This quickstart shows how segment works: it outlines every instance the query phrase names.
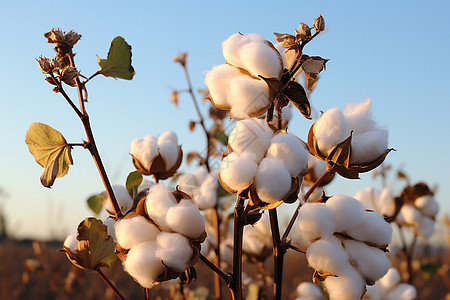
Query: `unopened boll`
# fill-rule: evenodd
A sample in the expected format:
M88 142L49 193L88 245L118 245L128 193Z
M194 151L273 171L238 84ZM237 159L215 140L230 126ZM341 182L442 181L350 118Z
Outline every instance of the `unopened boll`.
M133 200L124 186L120 185L112 185L112 189L117 202L121 212L124 213L128 212L131 208L133 204ZM109 214L114 215L115 213L113 206L109 197L106 197L103 203L106 210Z
M115 226L115 230L116 240L120 245L123 249L129 249L138 244L144 242L149 241L156 240L156 236L160 233L159 229L153 224L146 220L144 216L137 215L129 218L122 219L116 222Z
M170 207L167 211L166 222L173 231L180 233L185 236L191 239L197 239L201 237L205 230L205 221L198 208L191 200L182 200L175 206Z
M162 260L164 264L173 269L179 272L185 271L189 266L189 262L191 259L193 254L193 250L188 239L182 235L177 233L170 233L162 232L157 237L157 244L158 246L155 252L155 255Z

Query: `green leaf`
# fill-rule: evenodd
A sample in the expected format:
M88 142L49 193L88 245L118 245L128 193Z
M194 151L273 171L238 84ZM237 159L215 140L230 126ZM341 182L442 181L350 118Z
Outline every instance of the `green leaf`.
M139 171L135 171L128 174L126 181L126 188L131 197L134 198L134 196L137 191L138 186L142 183L143 179L143 176L141 172Z
M108 54L107 59L101 59L97 56L98 63L102 69L97 72L107 77L111 77L124 79L131 80L135 73L134 69L131 64L131 48L122 37L118 36L112 42Z
M220 143L221 143L226 146L228 145L228 137L225 133L225 132L219 129L217 129L214 134L214 135Z
M102 194L98 194L92 196L87 199L87 204L90 209L97 215L100 213L103 206L103 198L104 198Z
M69 165L73 165L73 162L71 154L72 147L67 143L64 137L60 132L45 124L41 123L33 123L30 127L26 134L26 138L25 142L27 143L29 150L36 160L44 169L40 179L43 186L47 187L51 187L56 179L67 174L69 169Z

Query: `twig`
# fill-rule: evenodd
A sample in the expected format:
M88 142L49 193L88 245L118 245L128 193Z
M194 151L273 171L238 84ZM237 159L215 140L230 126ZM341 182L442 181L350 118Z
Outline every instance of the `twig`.
M113 291L117 297L118 299L125 300L125 299L114 285L105 275L99 268L94 271L104 280L104 281Z
M271 228L273 245L274 265L274 270L273 293L273 299L279 300L281 299L282 291L283 267L284 257L286 250L283 246L280 236L277 213L276 208L269 210L270 224Z
M244 198L238 196L238 200L235 207L234 212L234 234L233 257L233 265L232 269L233 279L229 285L230 292L231 290L233 300L243 300L242 287L242 254L243 232L245 221L246 213L245 215L246 209L244 209ZM247 204L247 208L249 207Z
M202 254L200 254L200 260L204 263L218 275L227 285L230 284L231 280L231 277L223 272L223 271L210 261Z

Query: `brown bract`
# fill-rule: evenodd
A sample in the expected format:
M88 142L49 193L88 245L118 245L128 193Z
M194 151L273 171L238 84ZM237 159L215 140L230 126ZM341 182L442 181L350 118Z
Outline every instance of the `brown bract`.
M146 167L142 165L140 161L131 154L133 163L136 169L140 171L144 175L153 175L157 180L161 180L166 179L174 175L177 170L180 166L182 161L183 155L182 151L181 146L178 147L179 153L176 163L170 169L166 170L166 164L164 159L159 152L151 162L150 165Z
M80 40L81 36L81 35L71 30L71 31L67 32L67 33L62 31L58 28L53 28L52 30L44 34L44 37L48 39L48 43L53 43L59 45L63 44L68 46L71 48Z

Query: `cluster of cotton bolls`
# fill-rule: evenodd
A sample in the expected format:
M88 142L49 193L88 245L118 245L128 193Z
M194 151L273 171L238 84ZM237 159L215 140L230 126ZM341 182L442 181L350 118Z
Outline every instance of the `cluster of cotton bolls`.
M343 195L334 195L324 203L306 203L300 209L298 217L298 226L300 230L300 247L306 249L306 257L308 262L316 271L317 278L323 279L331 299L360 299L365 291L366 283L372 284L386 273L391 265L385 254L384 250L391 241L392 229L382 216L375 212L365 211L363 205L357 200L351 197Z
M402 206L397 216L396 221L399 225L412 227L418 235L427 238L433 234L434 230L435 217L439 210L439 206L433 195L429 194L430 195L423 195L418 197L411 203L407 203Z
M208 173L206 167L200 166L195 172L191 173L184 173L180 175L177 179L177 183L180 189L186 193L192 198L199 208L201 210L211 208L215 206L217 202L217 191L218 185L217 174L216 176L211 173Z
M239 118L256 117L264 113L269 107L271 103L269 96L269 88L267 84L260 76L267 78L280 78L283 70L283 65L281 57L279 53L270 42L266 41L260 34L250 34L246 35L238 34L233 34L228 39L223 42L223 54L227 63L215 67L206 74L205 82L210 92L210 99L212 104L218 108L225 110L230 110L230 116L233 118Z
M414 286L406 283L401 283L401 277L398 271L394 268L390 268L387 273L372 286L369 286L365 295L363 299L368 300L412 300L417 298L417 292Z
M253 184L257 195L262 202L270 204L278 202L285 199L289 194L295 178L302 176L306 172L308 159L308 153L303 142L292 134L279 131L274 134L273 130L268 126L265 120L257 119L245 119L237 122L235 127L229 136L228 145L230 153L223 157L219 172L219 179L223 187L231 193L240 193L244 191Z
M160 179L165 179L173 175L180 165L182 158L182 153L181 148L178 144L178 139L176 134L172 131L166 131L157 138L149 135L143 138L134 139L131 143L130 148L130 153L132 156L135 167L145 175L155 174Z
M263 213L261 219L256 222L253 226L244 226L244 233L243 244L242 249L245 254L252 258L255 258L263 262L268 256L272 254L272 250L273 244L271 236L270 221L267 213Z
M356 164L358 165L367 164L375 161L387 151L388 135L387 131L378 127L371 115L371 101L368 99L359 104L351 104L343 111L339 108L335 107L328 110L315 122L311 129L314 137L315 143L314 147L318 150L320 156L324 159L328 156L334 147L344 141L352 132L350 164Z
M325 297L324 296L321 290L314 284L310 282L302 282L296 287L297 296L294 300L321 300Z
M192 266L198 258L200 244L205 238L205 222L196 205L192 201L187 194L178 191L172 192L162 184L155 184L150 189L147 196L140 201L136 213L131 213L115 223L115 234L119 252L122 256L124 269L143 287L150 288L159 282L178 277L180 273Z
M384 188L381 192L371 187L368 187L359 191L355 194L355 198L361 202L364 206L366 210L372 210L386 217L392 217L395 213L396 206L394 197L392 193L392 189L389 187Z

